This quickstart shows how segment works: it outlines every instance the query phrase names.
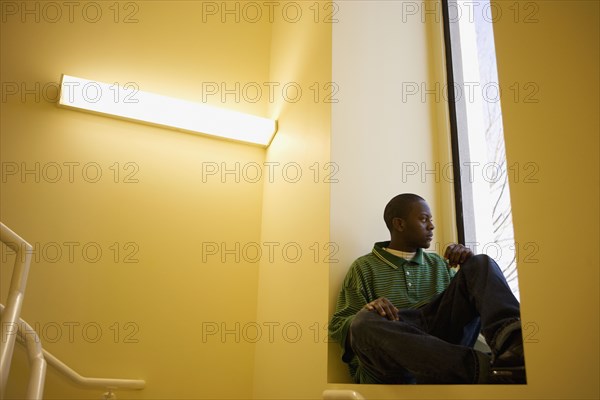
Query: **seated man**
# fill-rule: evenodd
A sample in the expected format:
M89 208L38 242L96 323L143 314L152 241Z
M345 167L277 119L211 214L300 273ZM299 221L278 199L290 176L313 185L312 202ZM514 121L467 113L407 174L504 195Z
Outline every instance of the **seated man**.
M329 328L331 338L342 346L342 360L348 364L355 383L457 383L525 383L525 374L519 303L514 296L497 264L485 255L475 255L466 247L459 244L449 245L444 257L422 251L430 246L434 229L431 212L425 200L415 194L402 194L393 198L387 205L384 212L384 220L391 234L391 241L376 243L371 253L357 259L352 265L345 278ZM476 350L472 347L481 331L492 351L491 355ZM449 267L461 265L457 273Z

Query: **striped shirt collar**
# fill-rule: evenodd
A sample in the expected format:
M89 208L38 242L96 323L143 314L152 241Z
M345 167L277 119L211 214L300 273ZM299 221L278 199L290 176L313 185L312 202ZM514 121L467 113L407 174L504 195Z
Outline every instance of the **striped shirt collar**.
M375 256L393 268L396 269L408 263L415 263L419 265L424 265L423 250L420 248L418 248L414 257L410 260L405 260L405 259L392 254L382 248L389 246L390 242L391 241L375 242L372 252Z

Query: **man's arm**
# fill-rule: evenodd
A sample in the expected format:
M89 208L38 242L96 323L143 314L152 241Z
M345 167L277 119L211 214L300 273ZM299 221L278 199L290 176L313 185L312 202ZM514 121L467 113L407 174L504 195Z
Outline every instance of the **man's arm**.
M363 307L370 311L377 312L379 315L384 316L389 320L399 320L398 308L393 305L386 297L381 297L369 303L368 303Z
M452 267L462 264L472 257L474 253L470 249L463 245L458 243L456 244L450 244L447 248L444 254L444 258L448 261L449 266Z
M332 340L339 343L343 350L342 355L342 359L347 363L352 357L352 351L350 347L350 339L348 334L350 325L354 316L365 306L367 300L352 280L349 272L344 282L337 301L336 308L329 325L329 334Z
M354 317L361 309L366 309L385 317L390 320L399 320L398 315L398 310L386 297L381 297L368 303L365 297L357 287L346 283L350 279L346 279L337 300L336 310L329 325L329 333L331 338L342 346L343 350L342 359L347 362L352 358L351 342L350 344L351 337L349 328Z

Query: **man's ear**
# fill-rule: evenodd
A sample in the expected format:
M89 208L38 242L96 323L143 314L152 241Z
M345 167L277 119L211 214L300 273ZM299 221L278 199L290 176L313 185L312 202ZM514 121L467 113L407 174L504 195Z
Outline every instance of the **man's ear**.
M394 217L392 220L392 223L394 230L401 231L403 231L405 226L405 222L402 218L398 217Z

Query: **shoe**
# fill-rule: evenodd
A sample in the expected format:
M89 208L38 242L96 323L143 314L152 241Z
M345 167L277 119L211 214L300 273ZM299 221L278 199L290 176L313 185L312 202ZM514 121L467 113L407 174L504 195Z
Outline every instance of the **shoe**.
M492 367L513 367L524 366L524 352L522 335L522 331L519 329L512 332L504 342L501 347L492 358Z
M497 355L492 357L490 372L490 383L507 384L526 384L526 379L522 333L521 329L517 329L512 332L504 342L501 348L497 353Z

